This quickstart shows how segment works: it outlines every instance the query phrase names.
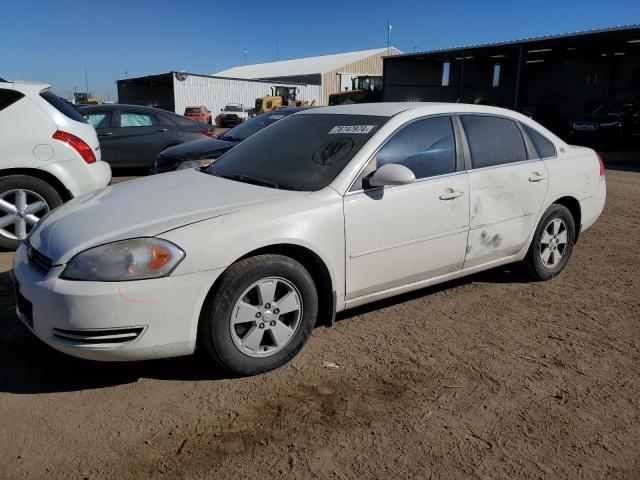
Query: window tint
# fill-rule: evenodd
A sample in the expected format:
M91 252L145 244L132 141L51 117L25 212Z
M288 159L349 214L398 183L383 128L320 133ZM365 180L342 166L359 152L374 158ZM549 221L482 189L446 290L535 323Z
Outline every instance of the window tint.
M475 115L463 115L461 119L466 135L469 146L473 168L479 168L516 162L527 160L527 154L525 144L520 130L515 122L506 118Z
M40 96L61 113L71 119L83 123L88 123L84 117L74 106L67 102L63 100L59 97L49 90L46 91L42 92L41 91Z
M455 142L451 118L447 116L424 119L414 122L398 131L383 147L376 156L376 168L388 163L395 163L403 165L412 170L417 180L418 179L455 172L456 165Z
M24 96L22 93L11 90L0 89L0 111L6 108L11 105Z
M108 111L92 111L86 115L89 121L95 129L102 128L109 128L111 125L112 112Z
M521 124L529 137L534 146L539 158L545 158L552 157L556 155L555 147L551 141L535 130L525 124Z
M122 111L120 117L120 127L139 127L154 126L159 125L158 119L155 115L147 113L141 112Z

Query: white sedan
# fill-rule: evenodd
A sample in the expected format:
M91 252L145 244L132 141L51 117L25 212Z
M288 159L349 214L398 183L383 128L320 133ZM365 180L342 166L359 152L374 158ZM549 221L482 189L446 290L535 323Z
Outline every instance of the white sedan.
M603 209L606 193L603 165L594 150L569 145L535 122L515 112L491 107L459 104L383 103L309 109L279 121L232 149L209 167L163 174L113 186L71 201L42 219L16 253L14 275L19 318L45 343L68 354L95 360L137 360L186 355L201 347L215 363L236 374L249 375L277 368L298 353L317 323L331 324L338 311L510 263L518 263L535 280L547 280L564 269L580 233L593 224Z

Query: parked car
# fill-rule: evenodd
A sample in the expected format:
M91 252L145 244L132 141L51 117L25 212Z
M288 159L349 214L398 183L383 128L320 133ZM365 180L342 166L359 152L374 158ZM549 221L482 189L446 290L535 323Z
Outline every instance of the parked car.
M150 171L150 175L176 170L207 166L236 145L267 126L287 116L309 107L294 107L281 109L276 112L268 112L252 118L241 124L212 139L196 140L172 147L162 151L154 163Z
M232 126L237 125L241 123L247 119L249 115L248 110L244 108L243 104L232 103L225 106L221 111L216 120L216 124L221 127Z
M116 104L80 107L79 110L95 128L97 132L102 152L102 158L114 168L150 167L161 151L169 147L193 140L214 136L214 128L204 123L200 123L170 112L156 108L132 105Z
M592 225L603 210L606 192L603 166L594 150L569 145L526 116L499 108L459 104L374 103L309 109L284 118L233 148L206 169L191 169L115 185L57 210L41 221L17 252L14 265L19 317L40 339L64 353L96 360L137 360L191 354L198 344L214 363L238 375L262 373L286 363L301 349L316 323L333 323L335 312L499 266L516 262L535 280L548 280L563 271L580 233Z
M200 106L191 106L186 108L184 115L185 117L195 121L203 123L212 124L212 112L203 105Z
M640 145L640 102L608 102L598 106L591 114L574 119L571 123L570 140L574 143L588 145L594 147L636 147Z
M20 81L13 82L0 79L0 248L15 249L27 235L40 218L66 201L105 186L110 182L111 172L109 165L101 161L101 154L95 130L73 107L54 94L47 84Z

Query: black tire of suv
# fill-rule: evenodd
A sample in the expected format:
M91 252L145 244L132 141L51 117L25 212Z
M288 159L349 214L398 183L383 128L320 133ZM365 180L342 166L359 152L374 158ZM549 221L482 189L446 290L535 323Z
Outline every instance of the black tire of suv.
M61 205L63 201L59 193L50 185L41 179L26 175L11 175L4 177L0 177L0 196L9 191L20 189L28 190L37 194L44 199L51 211ZM0 248L11 250L15 250L21 242L21 240L11 239L0 232Z
M204 304L200 317L198 331L198 344L215 364L233 375L248 376L263 373L277 368L291 360L301 349L307 340L315 325L318 311L318 294L313 280L308 271L298 262L286 256L274 254L263 254L241 260L229 267L220 280L218 286L209 295ZM302 317L294 335L283 349L268 357L252 357L241 352L232 340L230 326L232 310L240 295L255 282L265 277L281 277L294 284L300 294L302 302Z
M543 215L537 227L532 241L526 256L521 265L523 272L534 281L543 281L548 280L559 274L565 267L571 255L575 241L575 224L574 219L570 211L564 205L556 204L552 204ZM544 265L541 258L541 242L545 227L549 224L550 221L557 218L562 220L567 224L568 234L567 245L566 249L563 253L560 263L552 268L550 268Z

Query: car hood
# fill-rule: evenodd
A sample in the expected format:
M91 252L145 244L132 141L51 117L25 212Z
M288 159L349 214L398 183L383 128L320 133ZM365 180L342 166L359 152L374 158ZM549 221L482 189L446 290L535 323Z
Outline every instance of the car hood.
M237 142L233 142L216 139L202 139L188 142L168 148L162 151L162 155L182 160L195 160L204 159L210 156L218 156L237 145Z
M86 196L76 198L52 212L42 219L28 237L31 246L51 259L54 265L65 263L76 254L91 247L123 239L156 235L185 225L255 207L262 204L304 195L307 193L268 188L225 179L206 174L196 169L190 169L135 180L104 188Z

